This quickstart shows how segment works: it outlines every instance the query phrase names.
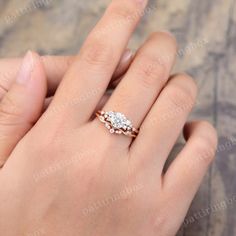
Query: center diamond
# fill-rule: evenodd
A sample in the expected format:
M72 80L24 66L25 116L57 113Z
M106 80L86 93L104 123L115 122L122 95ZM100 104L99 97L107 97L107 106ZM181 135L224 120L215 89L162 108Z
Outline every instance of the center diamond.
M106 112L107 120L108 121L110 122L113 127L113 128L118 129L130 130L132 127L132 125L130 121L126 118L124 114L118 112L114 112L110 111L111 112Z

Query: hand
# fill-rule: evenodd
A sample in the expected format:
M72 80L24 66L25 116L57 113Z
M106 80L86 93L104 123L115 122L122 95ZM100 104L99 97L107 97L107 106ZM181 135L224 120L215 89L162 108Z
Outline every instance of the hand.
M144 235L174 236L183 220L191 202L210 163L213 159L217 141L214 128L206 122L190 122L185 125L184 134L187 141L186 145L163 174L163 169L168 156L185 123L196 98L196 86L191 78L184 74L169 76L174 63L176 52L176 42L168 33L154 33L140 49L126 74L102 109L106 111L114 110L124 113L140 131L136 139L132 139L123 135L111 134L98 119L92 119L94 112L105 92L116 67L141 14L132 14L142 12L147 2L143 0L113 0L102 19L88 37L79 54L65 75L48 109L35 125L17 145L0 172L0 215L0 232L4 235L82 235L113 235L117 236ZM17 84L22 88L30 85L30 78L34 77L36 83L43 83L31 73L31 68L35 68L35 60L28 55L25 59ZM46 94L46 84L44 80L43 90L30 90L32 99L36 97L41 107Z
M67 57L57 56L47 56L39 57L35 54L31 54L35 64L30 76L33 78L29 82L30 85L22 87L18 85L18 82L15 82L19 70L23 60L21 59L4 59L0 60L0 98L1 102L0 107L0 115L1 119L0 126L1 133L0 146L0 167L3 166L6 160L19 141L31 128L34 124L41 116L42 112L46 110L49 105L58 86L65 73L76 58L73 56ZM127 70L134 57L134 55L131 50L126 49L122 56L120 61L113 75L109 88L114 89L120 81ZM109 97L109 93L106 93L103 97L98 105L101 108ZM44 102L43 109L42 106L42 93L47 92L47 97ZM45 82L47 85L47 91L45 91Z
M75 60L75 56L41 56L40 58L42 66L43 66L45 71L45 75L47 79L47 90L48 88L47 95L52 96L56 90L58 86L69 67ZM0 60L0 100L7 93L14 82L23 60L22 58L6 58ZM113 75L112 83L119 81L120 77L122 77L127 70L134 57L134 53L130 49L126 49L123 54L119 63Z

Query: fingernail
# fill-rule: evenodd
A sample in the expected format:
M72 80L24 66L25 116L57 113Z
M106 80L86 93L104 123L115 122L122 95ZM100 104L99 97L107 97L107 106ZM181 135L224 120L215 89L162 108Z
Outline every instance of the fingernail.
M121 64L125 64L131 61L134 56L134 52L132 50L128 49L126 49L126 50L122 56L120 63Z
M118 78L119 80L120 75L126 71L131 63L134 56L134 52L132 50L128 49L126 49L121 57L121 58L117 67L114 75L113 76L115 82Z
M32 71L33 69L34 63L33 56L31 51L28 51L24 58L20 69L18 74L17 81L17 82L21 84L25 84L30 80Z

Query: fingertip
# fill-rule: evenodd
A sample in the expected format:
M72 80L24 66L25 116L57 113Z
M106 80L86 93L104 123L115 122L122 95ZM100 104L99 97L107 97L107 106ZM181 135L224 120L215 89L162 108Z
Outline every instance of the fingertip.
M34 121L38 119L38 117L41 113L46 95L47 91L47 82L45 70L40 56L35 52L30 50L26 53L20 68L17 77L15 85L13 84L12 88L10 88L9 92L15 99L18 104L19 109L21 109L21 114L29 119Z
M218 141L218 136L217 132L215 128L212 124L207 121L201 120L203 121L194 121L186 123L185 127L184 125L184 130L183 132L185 140L187 141L190 137L193 132L197 132L202 138L209 140L209 141L214 149L217 147Z
M42 113L42 111L46 93L46 77L43 65L42 66L41 60L38 54L32 51L28 51L25 56L19 70L16 80L2 99L0 103L0 118L1 122L0 127L1 132L5 136L1 139L0 146L0 168L4 165L8 158L10 154L13 150L17 144L32 127L34 123L38 120Z

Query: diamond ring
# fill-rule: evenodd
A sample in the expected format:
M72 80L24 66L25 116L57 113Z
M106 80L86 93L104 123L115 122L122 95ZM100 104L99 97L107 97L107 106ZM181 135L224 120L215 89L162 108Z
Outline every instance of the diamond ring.
M109 133L119 134L123 134L127 136L135 138L136 137L137 137L139 131L133 127L131 121L126 118L125 115L119 112L109 111L98 111L96 114L96 115L102 123L104 123L106 128L111 132Z

